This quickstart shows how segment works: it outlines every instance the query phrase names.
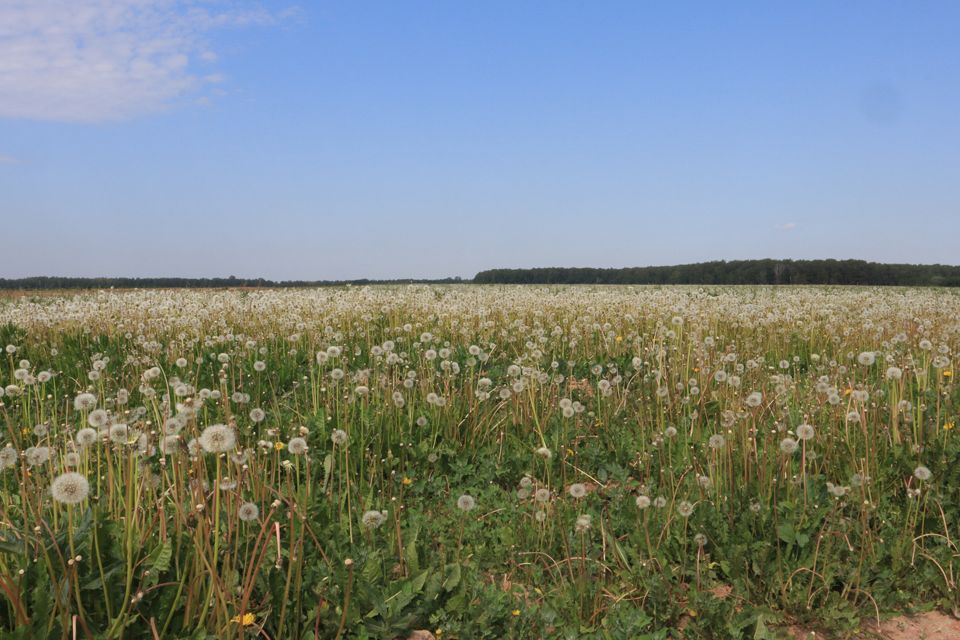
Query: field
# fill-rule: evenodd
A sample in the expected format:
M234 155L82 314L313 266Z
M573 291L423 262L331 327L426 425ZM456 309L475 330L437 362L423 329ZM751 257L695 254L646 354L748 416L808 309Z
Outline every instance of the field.
M842 638L895 612L960 609L960 443L953 352L960 347L960 295L938 289L617 287L487 287L463 285L284 290L110 291L0 297L0 417L0 638L75 638L512 638L777 638L793 625Z

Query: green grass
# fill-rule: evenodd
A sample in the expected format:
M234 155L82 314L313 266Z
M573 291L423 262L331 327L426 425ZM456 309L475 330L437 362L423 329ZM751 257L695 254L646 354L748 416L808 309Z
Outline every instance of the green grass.
M7 638L405 638L413 629L428 629L443 638L680 638L739 638L773 638L786 623L806 624L842 636L877 616L932 607L949 611L960 605L955 582L960 566L960 447L955 429L957 393L951 359L957 344L960 297L939 290L810 288L504 288L463 286L346 288L315 291L102 293L0 301L0 345L17 347L4 355L0 445L16 449L16 460L0 470L0 636ZM59 503L49 491L53 479L71 469L89 479L89 497L74 505ZM237 437L235 450L207 453L194 441L211 424L227 424ZM89 447L75 441L91 420L103 431ZM96 395L96 409L103 413L73 405L81 391ZM292 437L305 437L309 451L297 456L286 448ZM240 506L257 505L258 519L240 520ZM113 423L128 424L127 438L109 437ZM177 438L164 439L169 419L177 415ZM476 499L472 511L457 508L462 494ZM797 436L802 423L815 427L808 441ZM872 365L857 361L863 351L876 354ZM347 442L334 444L332 433L345 431Z

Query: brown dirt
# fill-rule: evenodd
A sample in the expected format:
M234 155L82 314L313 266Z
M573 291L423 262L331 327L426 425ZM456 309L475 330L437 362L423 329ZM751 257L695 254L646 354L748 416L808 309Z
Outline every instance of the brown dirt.
M875 623L856 636L861 640L960 640L960 620L939 612L933 611L913 616L899 616L885 621L877 629ZM833 640L833 636L796 627L791 627L787 630L795 640Z

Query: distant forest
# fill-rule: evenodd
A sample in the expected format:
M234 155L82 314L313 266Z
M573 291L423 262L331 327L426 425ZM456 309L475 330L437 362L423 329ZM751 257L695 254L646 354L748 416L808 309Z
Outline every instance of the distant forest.
M763 260L719 261L670 266L622 268L560 268L496 269L479 272L472 282L480 284L690 284L716 285L743 284L785 285L791 284L871 285L882 286L960 286L960 266L938 265L887 264L855 260Z
M960 266L940 265L885 264L856 260L764 260L719 261L670 266L622 268L565 268L497 269L482 271L471 281L459 278L374 280L370 279L342 280L296 280L278 281L230 277L225 278L83 278L42 276L16 279L0 279L0 289L40 290L61 289L128 288L265 288L316 287L380 284L458 284L465 283L486 284L643 284L666 285L672 284L713 285L748 284L779 285L810 284L892 286L960 286Z
M225 278L168 278L160 277L138 278L108 278L58 277L38 276L16 279L8 279L0 278L0 289L43 290L56 289L139 288L272 288L317 287L378 284L405 284L416 283L451 284L463 282L461 278L373 280L367 279L329 281L325 280L315 281L300 280L274 281L261 278L253 279L231 277Z

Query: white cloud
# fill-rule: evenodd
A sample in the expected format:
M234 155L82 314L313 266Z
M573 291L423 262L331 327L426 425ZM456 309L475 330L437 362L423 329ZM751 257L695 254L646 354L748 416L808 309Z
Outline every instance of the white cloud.
M797 228L797 224L794 222L789 222L777 225L776 228L782 230L789 231Z
M218 55L210 48L209 34L216 29L273 24L291 14L288 10L275 15L261 8L218 0L0 0L0 117L46 120L90 122L127 118L164 109L201 89ZM202 61L206 67L203 73L193 71L194 61Z
M8 155L4 155L0 154L0 165L12 165L19 164L20 161L16 158Z

